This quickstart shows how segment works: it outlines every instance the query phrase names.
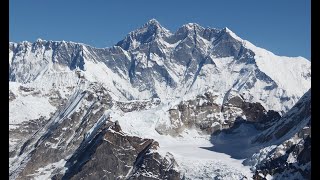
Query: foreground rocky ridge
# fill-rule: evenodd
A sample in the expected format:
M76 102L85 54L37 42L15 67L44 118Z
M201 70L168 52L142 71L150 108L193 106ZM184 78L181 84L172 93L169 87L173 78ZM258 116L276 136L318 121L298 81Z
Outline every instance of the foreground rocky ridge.
M172 155L169 154L163 157L155 151L159 145L157 142L151 139L144 139L123 133L119 125L107 120L110 112L110 108L114 105L112 99L105 90L101 86L98 90L96 86L88 85L87 90L76 88L75 92L62 109L47 121L41 121L36 130L32 131L30 123L10 131L9 134L11 139L18 139L19 141L10 146L10 179L32 179L36 177L42 178L63 179L79 179L79 177L86 179L102 177L109 179L114 179L118 178L123 179L148 179L157 178L164 179L168 178L173 179L179 179L180 175L176 168L177 166ZM92 174L92 166L102 170ZM21 138L23 130L29 131L24 138Z
M108 129L105 131L104 135L95 140L92 146L72 156L66 165L69 169L61 179L142 179L180 179L180 175L177 171L177 165L173 157L169 154L164 157L160 156L156 151L159 146L158 142L151 139L144 139L134 136L127 135L121 131L120 125L109 122L106 126L110 125ZM59 178L59 175L55 175L53 178Z

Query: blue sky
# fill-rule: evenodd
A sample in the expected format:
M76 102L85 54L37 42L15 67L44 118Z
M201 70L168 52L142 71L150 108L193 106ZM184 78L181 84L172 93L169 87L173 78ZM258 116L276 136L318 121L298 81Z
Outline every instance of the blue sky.
M122 39L126 34L135 29L140 27L150 19L154 18L158 20L162 26L174 32L182 25L190 22L194 22L206 27L211 27L220 28L227 27L243 39L245 39L260 47L267 49L278 55L289 56L303 56L310 60L311 54L311 33L310 0L268 0L264 1L250 0L163 0L159 1L151 0L96 0L92 1L78 0L54 0L50 1L40 0L9 0L9 40L16 42L25 40L33 42L38 38L49 40L62 40L80 42L97 47L109 47L115 44Z

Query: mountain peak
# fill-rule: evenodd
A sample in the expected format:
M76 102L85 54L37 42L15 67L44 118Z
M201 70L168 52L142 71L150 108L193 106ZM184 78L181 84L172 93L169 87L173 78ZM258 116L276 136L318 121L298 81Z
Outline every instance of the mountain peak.
M195 29L203 29L203 27L196 23L186 23L188 24L184 24L181 28L186 30L189 31L191 30L192 31Z
M45 41L40 38L38 38L37 37L36 42L40 42Z
M160 25L160 24L155 18L151 19L141 27L131 32L121 41L116 44L116 46L120 46L124 49L127 50L130 48L136 48L137 46L137 44L142 44L150 42L160 37L167 36L171 33L169 31Z
M149 20L145 25L152 25L161 26L160 23L155 19L153 18Z
M164 29L161 25L156 19L153 18L151 19L147 22L140 28L139 27L138 32L139 30L152 29L156 32L161 31L165 31L165 27Z
M225 30L227 32L233 32L227 27L223 28L223 30Z
M196 26L197 27L201 27L199 24L195 23L188 23L184 25L187 27L192 27Z
M242 39L238 36L232 31L227 27L226 27L222 29L224 30L222 31L224 31L234 38L235 39L241 42L244 40Z

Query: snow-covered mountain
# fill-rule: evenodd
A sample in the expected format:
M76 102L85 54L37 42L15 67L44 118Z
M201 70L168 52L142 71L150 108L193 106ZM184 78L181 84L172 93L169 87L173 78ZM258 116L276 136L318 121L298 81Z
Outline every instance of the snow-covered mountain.
M271 127L273 122L278 122L310 88L311 76L310 61L301 57L290 58L276 55L264 49L255 46L249 42L240 38L227 28L221 29L205 28L195 23L186 24L173 33L161 26L158 21L152 19L141 27L131 32L114 46L109 48L97 48L80 43L60 41L48 41L39 39L35 42L9 43L9 81L10 165L10 175L12 179L55 177L57 179L83 176L90 178L90 167L87 162L100 167L100 161L93 161L100 156L88 149L96 149L113 144L112 148L106 151L118 151L124 146L137 149L129 152L131 160L126 164L119 164L119 170L113 169L111 165L103 166L101 170L112 173L105 177L112 178L177 178L196 179L201 177L242 178L251 176L248 168L240 163L228 163L234 160L226 158L221 161L205 160L201 156L194 158L181 158L189 151L174 151L179 148L192 149L211 158L218 157L195 147L210 146L210 137L212 133L217 133L233 127L240 118L254 124L259 132ZM160 145L150 150L151 145L138 147L134 144L115 143L115 139L131 140L134 135L134 141L141 142L151 138ZM120 123L123 131L119 134L104 125L109 116ZM192 173L188 173L193 167L188 166L192 162L197 162L200 169ZM161 160L158 172L148 166ZM86 155L80 164L72 161ZM105 173L99 173L91 177L98 177ZM221 168L209 168L220 164ZM122 161L127 161L118 155L114 153ZM112 139L105 138L108 132ZM43 154L47 154L47 159L43 159ZM199 139L199 143L194 143L195 139ZM157 156L156 160L149 157ZM158 154L150 156L152 152ZM86 170L81 172L81 167Z
M62 74L63 80L69 80L72 72L77 69L82 70L87 80L103 83L114 94L115 98L123 100L148 99L155 97L162 99L170 99L203 92L209 89L223 97L230 92L235 92L251 102L260 102L267 110L287 111L310 87L310 62L302 57L292 58L277 56L266 50L256 47L249 42L241 39L227 28L222 29L204 28L197 24L193 23L186 24L173 33L162 27L154 18L140 28L130 33L121 41L111 48L101 49L78 43L49 41L39 39L35 42L9 43L9 80L22 83L31 83L47 81L46 86L52 86L54 80L60 80L56 74Z

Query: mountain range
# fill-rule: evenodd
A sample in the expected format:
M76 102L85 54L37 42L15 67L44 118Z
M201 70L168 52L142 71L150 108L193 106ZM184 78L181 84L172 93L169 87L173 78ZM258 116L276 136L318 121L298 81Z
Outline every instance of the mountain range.
M32 43L26 41L17 43L9 42L9 165L10 179L163 179L268 179L272 177L276 179L291 178L306 179L310 178L311 168L310 160L311 118L310 112L311 86L311 62L303 57L292 57L278 56L239 37L228 28L219 29L202 27L195 23L185 24L173 33L161 26L157 20L152 19L141 27L131 32L114 46L107 48L97 48L81 43L58 41L37 40Z

